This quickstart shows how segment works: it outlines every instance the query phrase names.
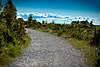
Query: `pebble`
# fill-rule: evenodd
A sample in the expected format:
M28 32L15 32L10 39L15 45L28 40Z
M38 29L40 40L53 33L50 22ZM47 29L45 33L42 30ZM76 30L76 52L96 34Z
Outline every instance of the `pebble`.
M42 32L35 30L30 29L26 29L26 31L31 38L32 40L30 45L28 46L30 47L27 47L22 55L14 60L14 62L13 62L9 65L7 66L10 67L91 67L85 62L85 58L83 53L78 50L77 51L74 47L73 48L71 44L64 39L56 36L54 36L50 34Z

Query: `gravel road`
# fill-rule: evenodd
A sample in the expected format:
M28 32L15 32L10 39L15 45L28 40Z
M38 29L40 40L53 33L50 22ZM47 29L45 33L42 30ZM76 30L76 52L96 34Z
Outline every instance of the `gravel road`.
M31 38L31 43L28 48L26 48L24 52L21 56L21 57L16 58L14 62L7 67L89 67L84 60L84 54L78 50L74 49L71 44L66 41L65 39L55 36L52 35L47 33L42 32L35 30L30 29L26 29L26 31Z

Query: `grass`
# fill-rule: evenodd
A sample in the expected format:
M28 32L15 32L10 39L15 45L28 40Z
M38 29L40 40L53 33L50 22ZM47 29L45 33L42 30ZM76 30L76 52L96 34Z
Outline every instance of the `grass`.
M4 67L11 63L13 60L15 58L21 55L24 48L25 48L29 45L30 41L30 37L27 36L27 35L25 36L24 37L25 42L26 40L25 44L19 45L17 45L13 46L12 44L8 44L8 45L9 46L0 48L2 51L2 53L0 55L0 67Z
M27 47L29 46L27 45L29 45L31 40L29 36L27 35L25 36L24 37L25 42L26 41L24 45L21 46L23 49Z
M96 66L97 54L98 49L95 48L97 47L91 47L89 44L88 46L89 42L87 41L80 40L82 41L80 41L74 38L68 38L68 42L69 40L77 50L78 49L85 53L85 56L87 60L86 61L89 65L95 67Z

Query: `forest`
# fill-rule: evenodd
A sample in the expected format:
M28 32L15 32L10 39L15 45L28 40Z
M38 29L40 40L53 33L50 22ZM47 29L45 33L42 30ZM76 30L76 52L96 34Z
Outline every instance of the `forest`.
M31 15L29 17L27 21L24 21L23 18L20 18L16 19L17 15L17 11L15 6L14 5L11 0L7 0L9 1L6 3L4 3L0 2L0 66L7 64L9 64L13 58L14 58L20 55L22 51L23 48L27 47L28 43L29 45L30 39L26 33L25 32L25 28L31 28L37 30L38 30L52 34L66 39L73 44L74 47L81 50L82 51L86 54L86 57L88 61L88 63L94 66L99 67L100 65L100 26L95 25L94 26L92 20L91 22L85 21L72 21L72 23L70 24L57 24L53 21L50 23L45 22L47 21L38 22L37 20L33 19Z

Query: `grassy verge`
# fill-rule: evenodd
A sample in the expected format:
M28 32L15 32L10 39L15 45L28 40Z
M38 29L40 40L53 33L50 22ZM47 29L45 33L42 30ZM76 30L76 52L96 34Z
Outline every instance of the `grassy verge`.
M24 40L27 42L21 46L23 49L27 47L30 43L31 40L29 36L27 35L28 36L24 36Z
M29 45L30 41L30 38L26 35L26 37L25 35L23 39L25 40L25 44L19 45L17 45L13 46L12 44L8 44L8 45L9 46L0 48L2 51L2 53L0 55L0 67L4 67L8 65L8 64L12 62L13 59L21 55L22 52L24 48L25 48Z
M96 65L97 55L97 50L99 50L95 48L97 47L90 47L92 46L88 45L88 41L84 41L82 40L80 41L74 38L68 38L68 40L72 43L75 48L80 50L85 53L85 57L88 59L86 60L89 65L95 67L96 66L95 63Z

